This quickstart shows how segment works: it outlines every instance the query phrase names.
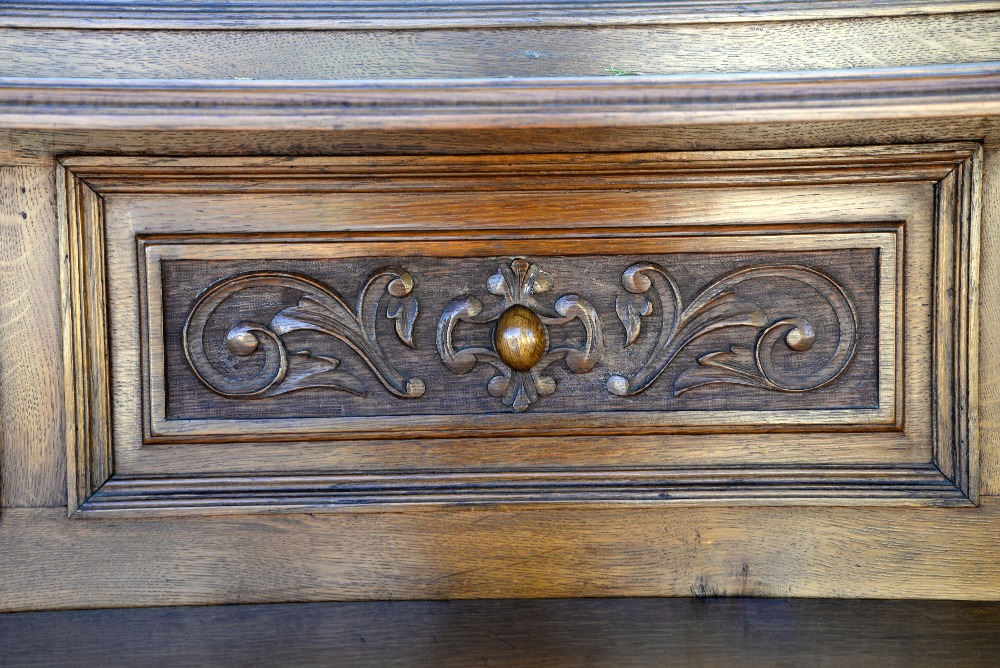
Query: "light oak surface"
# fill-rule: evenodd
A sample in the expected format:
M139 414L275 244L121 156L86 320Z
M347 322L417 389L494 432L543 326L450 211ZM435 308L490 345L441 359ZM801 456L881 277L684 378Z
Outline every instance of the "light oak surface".
M45 2L7 2L0 25L13 27L106 28L135 28L151 30L272 29L346 30L380 28L484 27L621 26L787 21L814 18L841 18L943 15L997 10L998 3L988 0L806 0L755 0L739 3L711 0L664 1L660 0L589 0L585 2L534 2L517 0L489 3L472 3L461 0L393 0L378 3L344 2L335 5L319 0L297 1L294 13L282 2L218 2L214 0L132 0L125 6L113 0L102 0L81 4L72 0L49 0Z
M979 508L943 509L770 507L588 510L568 507L518 511L499 507L421 512L83 520L67 519L64 509L4 509L0 533L5 578L0 584L3 610L337 600L605 596L726 596L879 598L883 597L994 600L1000 583L1000 532L995 531L1000 504L987 497Z
M951 118L1000 114L1000 95L996 94L1000 63L990 62L904 66L894 68L819 70L780 72L677 74L642 77L607 75L521 78L501 75L468 79L299 80L205 79L0 78L0 123L22 129L101 129L364 130L437 130L523 128L588 128L865 120Z
M420 30L278 31L17 30L0 28L0 77L162 79L347 80L607 76L609 67L646 76L722 72L782 72L900 67L944 63L976 63L1000 60L1000 45L995 38L1000 22L996 11L923 16L859 18L841 21L813 20L747 23L601 27Z
M990 223L983 226L983 245L980 287L981 321L987 327L980 338L980 374L984 382L980 384L981 458L982 493L1000 497L1000 338L990 334L1000 316L1000 226L992 221L1000 221L1000 153L991 150L984 158L983 218Z
M61 504L65 496L65 459L61 445L63 421L61 390L62 357L52 353L60 345L58 296L53 290L58 280L57 247L50 226L57 209L52 169L20 167L0 167L0 220L3 278L0 282L0 330L4 343L0 350L0 417L3 459L0 467L2 502L4 506L40 506Z

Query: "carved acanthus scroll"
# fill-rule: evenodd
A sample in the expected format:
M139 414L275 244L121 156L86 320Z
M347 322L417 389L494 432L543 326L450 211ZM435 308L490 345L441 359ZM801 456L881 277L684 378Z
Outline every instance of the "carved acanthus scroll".
M685 306L676 283L662 266L648 262L632 264L623 274L621 283L631 295L617 298L616 311L626 331L626 348L635 343L640 335L643 318L653 315L654 305L648 295L655 294L662 313L657 343L641 369L629 375L612 375L607 383L608 391L619 396L632 396L647 390L685 347L708 334L732 327L750 327L758 330L752 347L735 345L698 356L696 367L683 371L675 380L672 388L675 395L706 385L721 383L744 385L780 392L804 392L820 388L834 381L850 366L856 350L858 325L856 310L843 289L832 278L817 270L797 265L744 267L722 276L703 289ZM832 311L838 331L817 333L809 320L800 315L786 315L770 319L765 309L753 302L739 298L735 290L747 281L781 279L795 281L819 296ZM796 373L781 369L774 349L782 342L791 352L814 355L817 338L831 342L831 352Z
M480 362L492 365L500 372L488 382L488 392L517 412L523 412L540 397L553 394L556 389L556 380L542 371L561 359L573 373L586 373L593 369L603 355L604 345L600 320L594 307L586 300L575 294L564 295L550 308L539 303L534 296L551 290L552 278L537 266L517 257L508 265L504 264L487 282L488 291L502 298L486 310L478 298L466 295L456 299L447 305L439 321L437 333L437 349L446 367L455 374L468 373ZM453 342L454 329L461 322L480 324L494 323L491 347L471 347L456 349ZM548 327L566 324L578 319L585 329L585 340L581 347L551 347Z
M278 272L255 272L238 275L216 283L199 296L188 317L183 330L184 353L196 376L215 393L232 398L262 398L308 388L323 387L365 396L366 390L359 378L339 368L339 360L302 350L290 351L281 337L291 332L306 330L322 333L346 344L366 363L389 392L403 398L419 398L426 389L420 378L406 378L390 364L377 341L376 324L379 304L388 293L386 316L395 321L395 333L404 344L413 347L412 333L419 305L411 293L414 287L413 277L404 269L389 267L376 270L363 284L352 308L339 294L322 283L304 275ZM225 337L226 350L237 359L263 354L263 361L252 377L244 378L227 373L209 358L206 349L205 334L209 321L220 305L242 291L263 287L289 288L303 293L297 305L280 310L266 325L247 320L234 323Z

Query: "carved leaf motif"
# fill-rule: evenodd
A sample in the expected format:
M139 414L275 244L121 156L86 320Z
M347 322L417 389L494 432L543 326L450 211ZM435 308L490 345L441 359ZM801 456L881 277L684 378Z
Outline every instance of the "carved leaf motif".
M652 263L636 263L623 272L622 284L627 291L636 295L655 293L663 306L678 314L670 324L664 317L655 349L641 368L631 375L612 374L607 383L608 392L620 396L632 396L648 389L682 350L694 341L714 332L737 327L750 327L758 330L753 348L732 345L728 350L712 352L698 357L698 367L681 372L673 387L675 395L711 383L728 383L753 386L779 392L805 392L822 387L839 377L852 362L857 344L857 313L843 289L830 277L817 270L797 265L755 266L741 268L720 277L701 290L686 307L680 308L680 294L675 283L663 267ZM833 352L826 358L809 358L812 365L805 373L788 371L774 354L777 345L796 353L808 353L813 347L818 335L809 321L802 317L781 317L769 323L764 307L736 296L736 288L749 281L774 279L793 281L820 297L831 310L838 327L825 338L832 342ZM629 343L638 332L633 320L636 312L625 307L618 309Z
M356 323L349 313L333 309L310 296L303 296L298 304L284 309L274 316L271 322L271 328L280 335L299 330L311 330L325 332L334 332L346 335L352 328L356 328Z
M398 338L409 347L416 348L413 339L413 329L418 313L418 303L415 297L410 296L403 298L394 298L390 300L386 313L387 317L395 321L395 330Z
M638 339L641 329L642 317L649 316L653 313L653 304L643 296L630 296L626 297L619 295L616 299L616 312L626 332L625 348L631 346Z
M283 381L264 394L263 396L274 396L302 389L323 387L345 391L362 397L367 394L362 382L355 376L345 371L338 369L339 361L330 357L313 355L307 351L298 351L290 354L288 368Z
M734 345L727 351L715 351L700 356L697 361L698 365L680 373L673 385L674 395L677 396L689 390L706 385L719 383L738 384L767 388L766 384L757 375L751 347Z
M372 273L360 289L353 309L339 294L322 283L306 276L281 272L253 272L226 279L212 286L199 297L187 319L183 333L185 355L197 377L210 389L226 397L256 398L281 394L308 387L325 387L363 395L366 391L358 378L338 369L338 360L301 351L290 354L281 337L291 332L305 330L321 333L345 343L366 363L386 389L396 396L414 398L422 395L426 386L420 378L405 378L387 359L377 341L375 323L378 303L386 293L400 303L389 307L395 314L396 332L405 343L412 346L412 332L418 309L415 298L410 295L414 285L413 277L402 268L386 267ZM212 363L205 351L205 329L211 314L224 302L240 292L258 287L279 287L293 289L303 294L298 303L277 313L267 326L251 322L238 323L230 331L225 341L230 353L239 358L262 354L264 362L256 376L248 379L230 377Z
M673 344L666 349L667 353L672 356L694 341L716 331L729 328L742 327L761 328L767 323L766 316L762 309L752 302L739 299L731 292L725 291L711 296L702 303L696 302L681 314L680 323L674 335Z

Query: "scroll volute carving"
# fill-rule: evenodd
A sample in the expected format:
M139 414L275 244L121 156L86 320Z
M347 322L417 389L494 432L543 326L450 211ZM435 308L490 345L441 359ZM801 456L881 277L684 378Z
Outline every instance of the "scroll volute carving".
M708 334L730 328L749 327L757 330L752 346L735 345L698 356L696 366L681 372L673 382L672 390L675 396L699 387L716 384L735 384L782 392L804 392L820 388L836 380L851 364L857 347L858 325L856 310L842 287L831 277L815 269L798 265L753 266L737 269L713 281L684 305L678 286L668 272L655 262L635 263L626 269L621 278L622 285L629 294L620 296L616 303L616 311L626 331L626 348L638 340L645 319L659 306L661 318L656 345L642 367L628 375L612 374L607 383L608 391L617 396L632 396L645 391L654 383L683 349ZM821 298L821 308L831 309L837 325L836 331L816 332L810 319L803 314L769 317L767 308L737 296L737 288L748 281L789 279L806 291ZM774 348L780 344L797 353L813 354L806 372L789 373L777 362ZM828 355L816 354L814 347L820 338L830 342Z
M217 394L232 398L263 398L303 389L321 387L365 396L367 389L359 378L339 368L340 361L331 357L316 355L307 350L289 350L282 337L294 331L315 331L343 342L365 363L388 391L401 398L415 398L424 395L425 383L419 378L406 378L391 364L378 343L376 329L379 303L387 301L386 316L394 320L396 336L406 345L413 347L413 326L418 313L418 302L413 295L414 279L408 271L394 266L374 271L359 289L353 308L332 288L308 276L278 272L250 272L219 281L201 294L188 316L183 332L183 349L191 368L202 383ZM282 287L301 292L299 303L281 310L266 324L246 320L233 323L225 338L225 348L238 359L260 354L264 361L250 378L236 377L211 360L206 351L206 326L220 305L241 292L259 287Z
M570 372L581 374L591 371L603 357L604 343L600 320L596 310L587 300L575 294L562 295L551 308L542 304L535 297L552 289L551 275L521 257L499 266L498 272L487 280L487 291L501 298L487 308L477 297L467 295L456 298L447 305L439 321L437 332L437 350L446 367L455 374L466 374L481 363L492 365L498 372L487 383L489 393L517 412L523 412L541 397L551 395L557 390L555 378L543 372L554 363L562 361ZM458 324L493 325L492 347L455 347L453 335ZM567 324L577 319L585 329L585 342L579 347L552 347L550 328Z

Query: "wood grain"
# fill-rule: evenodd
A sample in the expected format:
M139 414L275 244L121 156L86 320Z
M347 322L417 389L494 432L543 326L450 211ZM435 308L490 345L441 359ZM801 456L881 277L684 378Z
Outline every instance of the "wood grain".
M888 119L965 118L1000 113L1000 66L995 61L957 64L817 71L658 75L645 77L551 76L448 79L382 79L374 80L256 81L249 77L200 80L0 78L0 125L22 129L289 130L440 130L510 128L626 127L734 123L849 121ZM979 41L989 43L995 26ZM191 45L179 46L185 54Z
M111 666L242 665L269 666L390 665L427 666L512 665L531 667L719 665L732 666L904 666L921 665L976 666L989 665L1000 649L1000 604L945 601L731 600L703 599L623 599L381 602L256 605L4 614L0 618L0 652L8 666Z
M980 373L981 377L980 390L981 418L980 422L982 445L981 466L982 494L1000 495L1000 381L1000 339L992 334L1000 317L1000 153L992 147L984 153L983 200L982 206L983 226L981 284L981 302Z
M31 28L144 29L151 30L182 29L191 30L224 29L280 30L284 29L339 30L385 28L408 29L418 28L479 27L625 26L775 21L953 14L995 10L998 3L985 0L879 0L802 1L760 0L739 3L698 0L665 3L661 0L521 2L478 3L466 0L411 1L401 0L371 4L342 2L334 5L316 0L296 2L294 13L282 2L242 2L220 3L215 0L133 1L126 5L110 0L82 4L73 0L49 0L45 2L6 0L0 26Z
M588 510L567 506L558 510L511 510L500 507L420 513L382 513L89 521L67 519L60 509L6 509L0 524L0 551L4 556L0 606L4 610L331 600L615 596L750 596L997 599L1000 595L1000 502L986 497L979 508L951 509L855 508L711 508Z
M578 153L594 150L602 152L638 152L796 148L824 146L876 145L985 140L992 145L1000 141L997 117L905 120L861 120L850 122L813 122L786 124L626 127L541 129L533 128L454 129L444 133L423 129L405 131L375 130L343 132L269 130L236 132L217 130L212 132L158 131L15 130L0 128L0 162L7 165L48 166L52 155L112 155L176 157L217 157L274 155L343 156L377 156L421 153L459 155L547 152Z
M642 26L548 28L524 27L429 30L275 31L23 30L0 29L0 76L39 78L171 79L346 80L609 76L608 69L652 75L728 72L789 72L811 70L839 70L1000 61L1000 47L994 37L1000 24L1000 14L989 12L858 18L847 21L802 20L743 23Z
M440 0L440 14L402 15L399 5L303 2L300 17L277 18L277 5L171 2L156 21L136 14L122 22L114 2L74 8L53 0L1 9L0 58L0 164L5 165L0 287L0 422L3 438L0 453L0 605L16 608L345 598L722 594L1000 598L997 497L984 496L981 508L884 508L886 489L863 488L869 480L921 487L971 506L982 472L987 492L1000 490L993 311L986 307L980 359L976 339L977 151L901 173L899 163L858 159L827 180L805 173L750 185L736 172L713 185L693 174L684 188L666 188L605 155L615 151L755 149L769 152L777 170L780 150L855 147L921 142L986 141L984 298L996 297L997 149L1000 132L1000 8L990 2L790 2L576 3L476 5ZM782 211L787 225L905 224L906 337L898 339L906 385L903 432L796 434L632 434L611 449L586 436L569 435L547 448L495 434L463 449L461 439L273 443L143 443L141 402L119 402L111 422L109 392L77 399L88 383L142 389L134 234L258 233L279 220L282 234L360 232L413 237L427 232L426 206L437 214L438 234L455 234L475 223L484 235L523 232L525 216L551 222L547 231L602 227L640 235L659 225L764 226L769 212ZM500 503L408 513L312 514L308 503L290 515L77 520L60 517L68 478L73 506L115 472L101 501L156 504L194 480L218 502L234 491L285 500L315 493L315 471L391 480L394 469L438 476L431 497L454 468L477 466L487 486L512 465L566 472L583 461L625 473L641 492L647 465L661 466L665 449L682 472L730 467L715 498L699 479L690 507L643 507L643 500L581 508L575 501L517 509ZM109 236L92 235L86 259L97 278L73 286L81 308L58 314L54 158L70 154L172 156L195 177L160 186L141 178L142 160L92 184L78 201L93 222L106 204ZM444 156L562 151L601 161L602 190L579 180L564 194L546 184L511 194L512 175L473 159L464 191L433 170L411 170L393 193L364 184L373 172L413 167L398 155ZM824 466L826 490L854 489L856 507L834 507L814 488L789 507L728 507L734 497L759 481L801 492ZM341 164L361 173L318 195L307 186L329 175L273 179L280 156L364 156ZM60 326L102 327L104 267L108 269L110 332L91 341L78 377L59 360ZM249 155L243 193L226 195L219 176L185 159ZM572 182L575 157L552 156L523 181L544 181L547 169ZM984 422L977 425L977 362L983 372ZM70 438L70 472L65 470L64 434Z
M71 504L85 498L112 474L111 424L107 417L111 411L110 373L107 334L89 338L82 333L89 331L108 332L107 313L110 297L105 282L86 277L86 271L93 272L92 277L106 274L105 229L99 222L103 217L103 202L94 191L74 179L60 165L55 172L60 183L59 232L60 272L64 377L65 435L67 447L67 494ZM70 224L71 219L82 224Z
M0 173L0 339L0 423L3 427L0 463L2 505L9 507L59 505L65 498L65 450L62 437L63 421L61 391L62 357L54 352L60 344L58 297L52 289L58 280L58 254L52 225L56 214L56 192L53 176L54 163L50 168L26 167L2 167Z

